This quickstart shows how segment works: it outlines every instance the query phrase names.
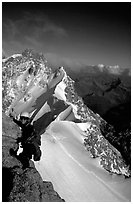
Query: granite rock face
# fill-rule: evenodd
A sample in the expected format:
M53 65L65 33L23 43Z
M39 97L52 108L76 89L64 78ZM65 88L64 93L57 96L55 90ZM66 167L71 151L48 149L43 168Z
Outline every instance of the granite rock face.
M12 148L15 152L18 149L17 138L21 136L21 132L18 126L8 117L3 113L2 122L3 122L2 133L2 201L5 202L63 202L64 200L60 198L60 196L54 191L52 183L50 182L43 181L40 175L36 169L35 170L34 164L31 160L30 162L30 167L25 169L22 169L22 164L15 156L11 156L10 152Z

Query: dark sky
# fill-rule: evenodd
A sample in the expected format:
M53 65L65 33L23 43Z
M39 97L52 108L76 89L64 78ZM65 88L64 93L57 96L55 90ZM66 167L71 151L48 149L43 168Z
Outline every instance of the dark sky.
M4 2L2 5L2 33L3 49L8 55L21 52L26 48L32 48L40 52L46 53L46 56L54 61L62 60L71 65L75 63L80 64L97 65L95 64L115 65L119 65L122 67L130 68L131 40L131 3L127 2L128 3L120 2L119 3L113 2L100 3L82 2L84 3L76 2L63 2L59 3L47 2L14 3Z

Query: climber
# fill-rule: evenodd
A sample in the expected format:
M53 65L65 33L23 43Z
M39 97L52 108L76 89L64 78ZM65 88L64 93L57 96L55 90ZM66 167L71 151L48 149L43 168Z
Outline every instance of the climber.
M29 165L29 160L32 159L32 154L33 156L34 161L39 161L41 156L41 152L40 147L41 144L40 137L35 130L33 126L32 124L31 126L31 120L29 116L29 113L25 112L24 112L16 119L17 118L13 118L13 120L16 124L20 126L22 130L22 136L19 140L18 138L18 142L21 142L21 145L23 149L23 152L19 154L19 158L22 162L25 167L28 167Z

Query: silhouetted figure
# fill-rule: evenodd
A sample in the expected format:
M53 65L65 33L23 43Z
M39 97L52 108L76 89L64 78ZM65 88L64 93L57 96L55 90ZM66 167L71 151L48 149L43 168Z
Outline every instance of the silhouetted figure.
M32 124L31 126L31 119L29 117L28 113L25 113L21 114L21 115L19 120L18 120L14 118L13 119L14 122L21 127L22 131L22 137L18 139L18 142L22 142L21 143L23 150L23 152L19 154L18 158L22 163L24 168L28 167L29 165L29 160L32 159L32 155L34 160L35 161L39 161L41 156L41 152L40 148L41 142L40 137L36 132L33 126Z

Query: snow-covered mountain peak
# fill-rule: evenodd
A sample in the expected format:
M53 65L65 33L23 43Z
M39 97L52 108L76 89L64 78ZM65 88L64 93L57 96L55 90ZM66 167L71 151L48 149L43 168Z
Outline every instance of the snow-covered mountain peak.
M98 64L99 69L100 68L102 68L106 65L102 64Z
M3 62L3 109L9 116L14 110L14 114L19 114L24 111L28 111L33 119L33 121L36 125L37 129L39 126L39 131L43 131L44 131L53 120L62 121L72 121L83 125L78 125L81 130L87 137L84 141L84 146L90 153L93 158L98 157L100 158L100 165L105 169L110 172L120 174L130 175L130 171L128 166L125 163L119 151L111 145L107 139L103 136L100 129L100 125L103 120L100 116L89 109L84 103L82 99L76 92L74 85L75 82L67 75L67 73L63 67L59 67L55 72L47 65L47 61L42 55L29 51L25 51L22 55L18 55L9 58ZM42 124L37 125L39 121L44 117ZM42 130L40 130L40 126L41 125ZM113 162L116 165L112 165Z
M118 65L110 65L98 64L97 66L100 68L104 68L104 67L112 69L119 69L121 67Z

